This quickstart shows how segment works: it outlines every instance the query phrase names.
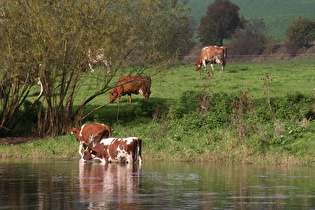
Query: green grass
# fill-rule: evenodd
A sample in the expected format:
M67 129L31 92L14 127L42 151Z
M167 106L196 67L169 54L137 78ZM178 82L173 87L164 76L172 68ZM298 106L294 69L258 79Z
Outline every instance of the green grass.
M257 164L308 165L312 165L314 161L315 149L314 145L315 133L315 125L314 121L291 120L289 115L287 119L280 119L269 122L263 121L243 121L245 127L247 123L252 123L254 129L243 139L239 138L235 125L229 124L222 126L212 126L211 123L216 122L216 118L209 113L207 118L197 112L185 113L183 110L189 101L183 103L180 99L186 91L202 91L205 83L209 81L204 71L195 72L193 65L183 65L175 66L163 74L152 76L152 95L147 103L141 95L133 95L133 104L126 103L126 96L122 98L120 106L115 103L104 107L88 118L84 123L91 122L99 122L108 124L113 130L112 136L119 137L137 136L143 138L143 153L144 159L179 161L201 161L234 162ZM265 74L268 73L272 79L269 86L271 98L283 98L290 94L298 92L313 99L315 61L300 62L256 63L228 64L224 72L218 70L217 65L209 84L210 94L221 93L238 96L241 91L249 90L249 94L255 104L265 104L264 83ZM68 135L33 141L26 144L13 146L0 146L0 157L29 158L55 158L59 159L68 158L80 158L77 151L79 145L74 135ZM107 102L109 97L107 93L94 100L84 111L88 112L95 107ZM96 85L86 88L84 94L78 95L77 101L81 101L87 95L96 90ZM153 107L154 109L151 114L148 110ZM160 114L159 117L151 117L155 115Z
M285 33L284 33L290 24L292 20L299 16L307 18L315 19L315 2L311 0L280 0L276 1L272 0L255 1L251 0L230 0L234 3L239 6L240 10L240 15L247 19L255 18L256 19L263 19L265 23L268 34L275 38L282 39L286 38ZM205 0L189 0L188 4L192 9L193 17L198 25L200 21L200 18L206 14L207 8L213 1Z

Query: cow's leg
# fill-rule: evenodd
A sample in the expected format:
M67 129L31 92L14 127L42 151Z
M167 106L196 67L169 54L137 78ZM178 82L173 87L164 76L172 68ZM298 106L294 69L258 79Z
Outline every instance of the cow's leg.
M224 70L226 63L224 59L221 66L222 71L224 71Z
M212 64L210 64L211 67L214 72L214 65Z
M120 100L121 96L118 96L117 98L117 102L115 103L119 104L120 102Z
M132 101L131 94L128 94L128 102L131 103L132 103Z
M202 63L203 64L204 70L205 71L207 71L206 66L206 61L204 59Z
M94 70L90 62L88 62L88 64L90 68L90 72L94 72Z
M83 147L83 142L80 142L79 149L78 151L81 156L81 159L83 159L83 155L82 151Z
M107 61L109 60L104 59L103 61L105 66L106 66L107 72L108 75L111 71L111 60Z

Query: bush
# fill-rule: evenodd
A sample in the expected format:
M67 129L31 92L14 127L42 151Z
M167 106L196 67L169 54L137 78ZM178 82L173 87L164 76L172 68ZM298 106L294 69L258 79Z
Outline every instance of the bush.
M180 98L180 102L182 109L184 113L195 112L199 107L198 103L198 99L201 95L198 92L194 91L187 91L183 93L182 94Z
M134 108L134 112L135 116L140 117L147 117L151 118L155 117L158 118L162 116L166 110L166 106L164 100L146 100L142 99L144 100L140 100L138 105Z
M300 120L306 117L311 113L312 113L312 98L306 96L298 92L294 93L289 93L282 99L278 99L276 103L275 104L275 117L279 119L283 119Z

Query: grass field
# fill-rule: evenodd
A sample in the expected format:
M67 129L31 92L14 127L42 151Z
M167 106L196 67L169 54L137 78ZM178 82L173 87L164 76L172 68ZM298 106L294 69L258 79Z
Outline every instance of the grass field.
M267 31L270 36L280 39L286 38L286 37L284 32L291 22L291 21L299 16L306 18L310 18L314 20L315 16L315 2L310 0L266 0L257 1L249 0L230 0L234 3L240 7L240 15L247 19L263 19L266 25ZM213 1L205 0L189 0L188 5L192 8L192 12L195 20L197 24L199 24L200 18L206 14L207 8Z
M225 92L229 94L234 93L236 94L240 91L245 91L249 89L251 94L257 99L264 98L264 79L267 72L272 78L271 90L275 97L283 97L287 92L298 91L302 93L311 95L314 94L313 89L315 85L315 61L305 61L303 62L290 62L268 63L256 63L234 64L228 64L224 72L220 71L220 66L216 65L214 75L211 81L210 88L212 93ZM201 91L203 88L203 84L207 81L206 74L202 69L196 72L194 69L194 65L183 65L181 66L177 66L171 69L165 74L152 76L152 93L150 99L155 100L163 99L166 103L175 104L177 103L182 93L189 91ZM100 105L109 101L109 94L106 94L93 101L91 105ZM121 107L132 106L127 104L126 105L127 98L126 96L121 98ZM131 95L136 104L136 102L143 99L143 96L139 95ZM107 105L110 108L115 108L117 107L116 103ZM93 92L92 87L89 91ZM87 95L85 91L83 95Z
M181 98L185 92L190 91L201 92L207 82L210 94L219 93L238 96L240 92L249 90L249 94L255 104L264 103L266 97L264 79L269 74L268 86L270 90L269 97L281 99L289 93L294 93L298 92L312 99L314 97L315 61L300 62L256 63L228 64L224 72L218 70L220 66L215 66L216 69L209 81L206 73L200 70L196 72L193 65L175 66L164 73L152 76L152 93L147 105L142 95L133 95L133 103L128 105L126 96L122 98L120 106L115 103L104 107L88 118L84 123L91 122L99 122L108 124L113 130L113 136L117 137L138 136L143 139L143 151L144 159L179 161L210 161L292 165L310 165L314 164L315 146L315 123L311 120L292 121L288 115L286 119L274 119L270 121L242 121L239 125L229 124L217 127L210 124L218 119L213 117L209 111L208 117L193 111L189 113L181 112L183 104ZM77 152L78 146L75 137L69 135L33 141L26 144L13 146L0 146L0 157L35 158L80 158ZM86 107L85 113L94 108L107 102L109 97L107 93L93 101ZM254 128L244 139L240 140L238 134L240 126L246 126L249 122ZM77 101L83 100L90 92L95 91L94 86L84 87L84 94L79 95ZM153 104L159 104L158 109L152 111L154 116L161 112L159 118L144 114ZM150 74L150 69L146 73Z

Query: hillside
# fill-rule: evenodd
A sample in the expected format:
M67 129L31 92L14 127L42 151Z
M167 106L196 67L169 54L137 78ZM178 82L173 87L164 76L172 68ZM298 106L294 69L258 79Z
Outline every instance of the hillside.
M292 0L229 0L234 3L240 7L240 15L247 19L255 18L256 19L263 19L266 25L267 30L270 36L280 39L286 38L285 34L284 32L291 22L291 20L299 16L307 18L315 19L315 1L311 0L298 0L300 1ZM205 15L208 5L214 1L212 0L188 0L188 5L192 8L192 12L195 20L197 24L199 24L200 18Z

